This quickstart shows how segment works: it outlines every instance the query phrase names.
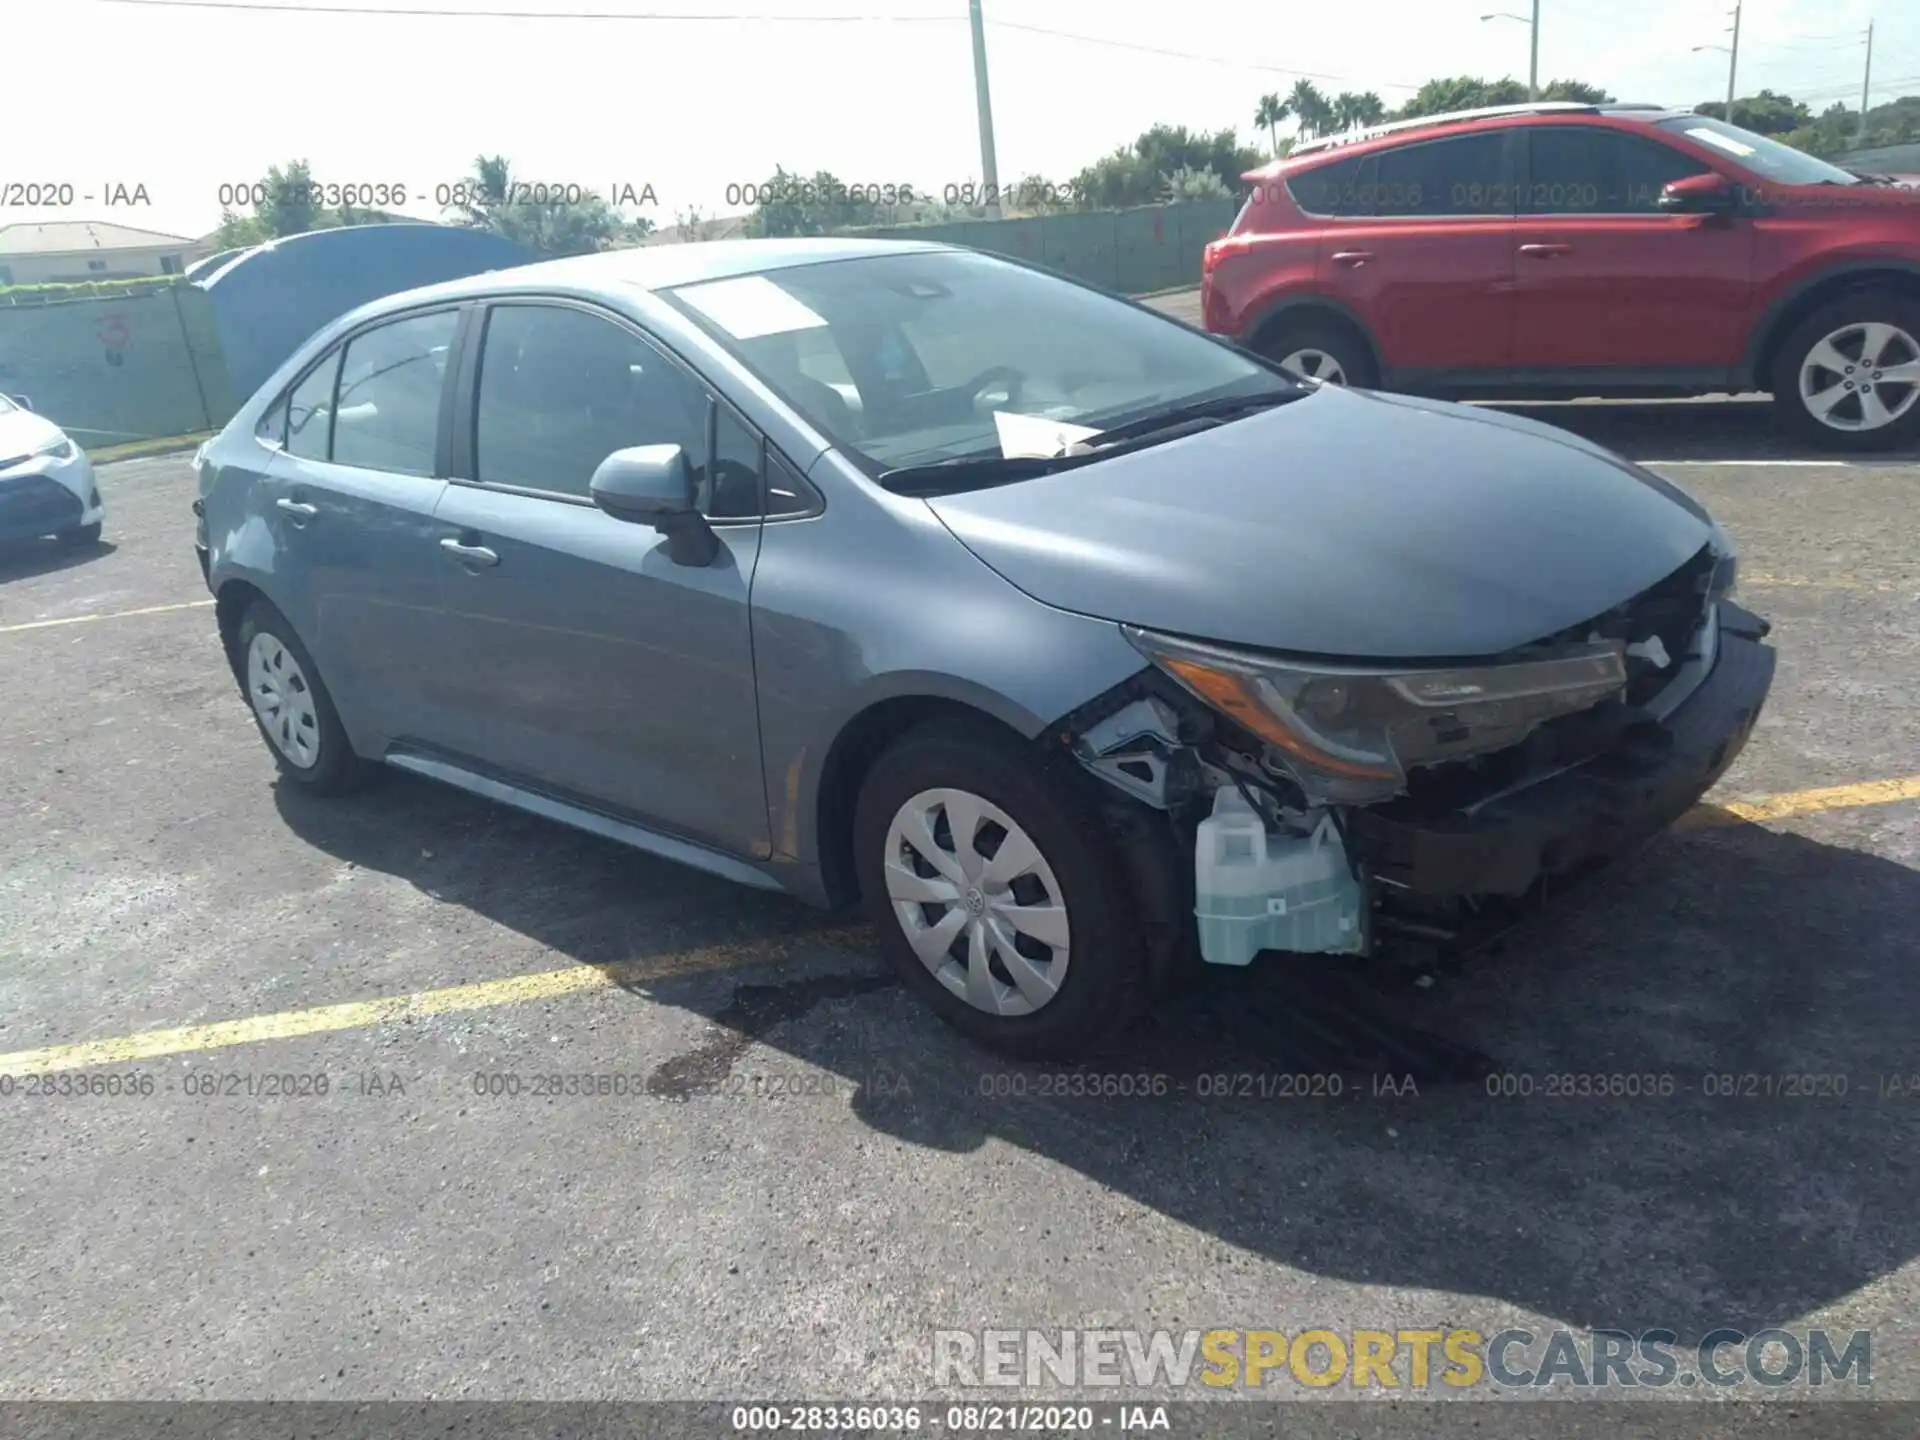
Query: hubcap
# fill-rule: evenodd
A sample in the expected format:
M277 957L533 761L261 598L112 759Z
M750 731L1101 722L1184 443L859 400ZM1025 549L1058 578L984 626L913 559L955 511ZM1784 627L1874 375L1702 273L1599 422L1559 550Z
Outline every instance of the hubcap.
M1281 368L1297 378L1316 384L1347 385L1347 378L1343 368L1337 359L1326 351L1314 348L1301 348L1286 355L1279 362Z
M1895 422L1920 403L1920 342L1902 328L1882 322L1852 324L1835 330L1814 346L1804 359L1799 374L1799 393L1809 412L1822 423L1837 430L1859 432L1876 430Z
M318 761L320 741L317 712L309 682L289 650L273 634L256 633L249 646L247 662L248 696L267 736L282 756L301 769L310 768Z
M888 832L885 857L885 884L896 915L917 957L946 988L980 1011L1001 1016L1026 1015L1041 1009L1056 996L1068 969L1070 941L1068 917L1058 881L1035 843L1011 817L990 802L965 790L942 788L921 792L899 808Z

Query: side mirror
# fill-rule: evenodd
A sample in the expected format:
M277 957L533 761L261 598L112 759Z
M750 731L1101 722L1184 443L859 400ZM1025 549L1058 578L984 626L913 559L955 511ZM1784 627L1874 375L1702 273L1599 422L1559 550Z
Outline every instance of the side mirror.
M677 444L628 447L612 453L598 466L591 479L589 493L596 506L614 518L655 528L668 538L671 558L680 565L709 566L718 555L718 538L697 508L693 477L681 448Z
M1727 178L1714 171L1682 178L1666 184L1656 202L1657 208L1665 213L1699 214L1727 213L1736 208L1738 196L1734 186Z

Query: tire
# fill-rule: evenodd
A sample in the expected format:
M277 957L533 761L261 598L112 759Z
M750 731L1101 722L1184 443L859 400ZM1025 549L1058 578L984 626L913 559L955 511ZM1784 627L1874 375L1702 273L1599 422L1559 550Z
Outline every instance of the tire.
M244 700L282 776L317 796L343 794L363 787L375 774L374 767L355 754L315 663L288 621L274 606L262 599L252 601L238 626L234 667Z
M854 814L855 863L862 895L886 954L906 984L952 1026L983 1046L1021 1059L1069 1059L1083 1054L1130 1019L1144 1001L1149 966L1130 892L1113 841L1087 794L1085 774L981 723L937 720L900 738L879 758L865 779ZM932 809L932 844L947 843L937 866L904 840L908 816ZM1025 836L1035 857L1003 879L987 869L1016 836ZM953 943L968 963L943 957L933 934L941 918L960 916ZM974 982L983 955L986 977L972 993L997 1003L993 1011L963 997L952 985ZM956 815L980 843L969 861L959 855ZM1043 943L1029 930L1013 962L1028 958L1017 982L1005 946L1018 943L1026 925L1047 935ZM923 888L953 896L951 903L902 898ZM964 888L945 879L956 870L984 883ZM932 959L923 959L908 931L912 925Z
M1878 451L1920 442L1920 378L1911 384L1884 380L1874 385L1873 377L1896 365L1920 375L1920 301L1886 291L1869 290L1843 296L1819 308L1794 328L1780 348L1771 382L1777 413L1791 430L1819 447L1846 452ZM1876 426L1858 390L1848 391L1857 373L1871 385L1870 397L1890 418ZM1858 362L1871 359L1881 362L1871 368ZM1818 363L1823 350L1830 363Z
M1374 362L1364 342L1349 327L1325 318L1308 316L1292 320L1283 318L1259 335L1255 350L1300 378L1369 389L1379 383ZM1323 357L1337 369L1331 375L1325 364L1308 357Z
M98 520L90 524L79 526L61 532L55 537L59 543L70 548L79 548L97 545L102 537L103 523Z

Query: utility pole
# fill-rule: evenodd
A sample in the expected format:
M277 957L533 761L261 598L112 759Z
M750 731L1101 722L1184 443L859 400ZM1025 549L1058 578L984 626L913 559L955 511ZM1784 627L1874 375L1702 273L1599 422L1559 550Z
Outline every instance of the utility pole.
M1531 102L1538 102L1540 94L1538 79L1539 34L1540 26L1540 0L1533 0L1530 39L1529 97Z
M1733 105L1735 97L1735 89L1742 4L1740 0L1736 0L1733 12L1732 41L1730 49L1730 55L1725 119L1728 124L1733 124Z
M982 166L989 218L999 218L1001 212L987 67L981 0L969 0Z
M1871 19L1866 34L1866 61L1864 74L1859 131L1857 138L1864 141L1867 124L1867 113L1870 101L1871 72L1872 62L1874 25Z

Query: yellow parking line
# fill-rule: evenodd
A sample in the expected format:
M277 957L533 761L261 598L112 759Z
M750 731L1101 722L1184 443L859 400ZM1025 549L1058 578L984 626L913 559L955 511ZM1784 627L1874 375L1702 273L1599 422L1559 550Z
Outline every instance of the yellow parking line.
M365 1028L400 1020L495 1007L638 984L707 971L729 969L786 958L802 944L841 944L873 938L865 926L848 926L748 944L721 945L666 955L622 966L581 965L403 995L252 1016L236 1020L144 1032L108 1039L0 1054L0 1075L18 1076L137 1061L333 1031Z
M210 599L139 608L124 611L83 615L0 626L0 635L55 627L210 607L216 602Z
M1715 827L1738 823L1761 823L1805 814L1920 799L1920 776L1783 793L1751 802L1734 802L1723 805L1707 803L1695 807L1677 823L1675 829L1686 830Z
M0 1076L20 1076L131 1062L327 1032L364 1028L404 1019L482 1009L646 983L680 975L737 968L786 959L805 945L872 945L874 938L868 927L857 925L823 929L759 942L712 946L609 967L582 965L403 995L253 1016L239 1019L0 1054ZM1681 818L1675 829L1689 830L1778 820L1803 814L1920 799L1920 775L1903 778L1784 793L1749 802L1702 804Z

